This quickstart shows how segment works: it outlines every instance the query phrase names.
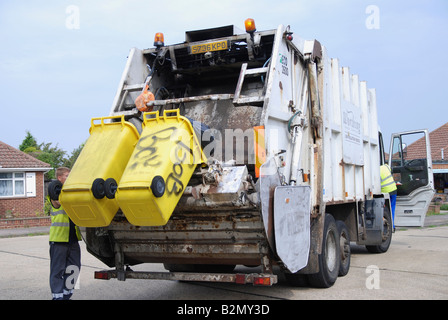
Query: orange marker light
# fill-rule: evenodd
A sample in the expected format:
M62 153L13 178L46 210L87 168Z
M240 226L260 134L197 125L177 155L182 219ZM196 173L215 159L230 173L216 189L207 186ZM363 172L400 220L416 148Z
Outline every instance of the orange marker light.
M251 33L255 32L256 31L256 27L255 24L254 19L253 19L250 18L245 20L245 26L246 32Z
M260 177L261 171L261 167L266 161L266 157L265 136L265 127L263 126L256 126L258 127L254 127L254 138L255 164L255 174L257 178Z
M263 285L270 286L272 285L270 277L268 277L256 276L255 278L254 276L253 284L256 285Z

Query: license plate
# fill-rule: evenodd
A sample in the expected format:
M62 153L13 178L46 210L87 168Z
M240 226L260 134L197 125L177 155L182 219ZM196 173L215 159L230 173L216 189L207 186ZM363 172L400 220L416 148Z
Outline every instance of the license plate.
M223 41L219 41L201 44L193 45L190 46L190 53L193 54L197 54L215 51L225 50L228 49L228 44L227 40L221 40Z

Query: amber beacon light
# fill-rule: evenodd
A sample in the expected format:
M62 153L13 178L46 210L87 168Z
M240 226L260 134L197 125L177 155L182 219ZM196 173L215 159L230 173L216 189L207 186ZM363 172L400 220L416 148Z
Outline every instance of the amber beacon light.
M156 33L154 39L154 46L158 48L162 47L163 45L164 47L164 34L162 33Z
M253 19L250 18L245 20L245 26L246 32L251 33L255 32L256 30L255 23L254 19Z

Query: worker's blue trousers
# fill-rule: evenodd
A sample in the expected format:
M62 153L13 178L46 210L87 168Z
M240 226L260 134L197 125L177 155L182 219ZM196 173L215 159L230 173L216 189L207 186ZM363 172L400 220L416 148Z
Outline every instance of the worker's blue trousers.
M396 204L397 194L390 194L390 198L392 213L392 220L393 228L395 228L394 222L395 218L395 210Z
M72 294L80 271L81 263L81 256L79 243L77 241L72 243L50 242L50 286L53 298L56 300L66 300L70 298Z

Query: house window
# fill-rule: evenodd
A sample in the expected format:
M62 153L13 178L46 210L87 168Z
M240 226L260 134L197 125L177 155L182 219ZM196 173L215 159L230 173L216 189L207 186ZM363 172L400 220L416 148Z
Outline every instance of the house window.
M4 173L0 173L0 197L21 197L25 196L25 172L13 172L9 173L2 172Z

